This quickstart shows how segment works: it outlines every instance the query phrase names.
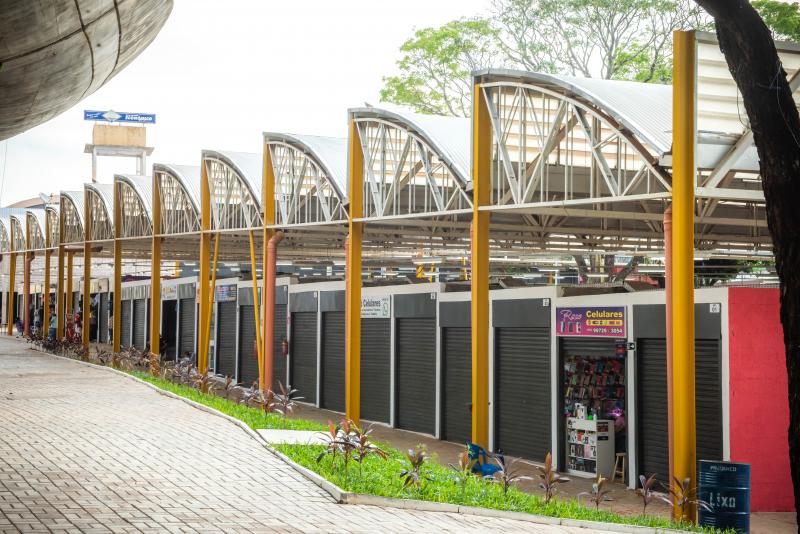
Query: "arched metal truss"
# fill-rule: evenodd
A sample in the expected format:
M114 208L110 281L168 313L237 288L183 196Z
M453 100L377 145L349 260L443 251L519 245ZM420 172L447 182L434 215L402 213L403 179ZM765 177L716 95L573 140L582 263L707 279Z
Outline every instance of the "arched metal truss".
M27 241L27 248L31 250L42 250L46 248L45 229L46 225L45 210L40 209L36 210L26 210Z
M363 194L363 206L364 220L378 220L396 217L444 215L472 210L471 199L467 191L469 179L469 121L465 119L397 113L375 108L350 109L350 117L356 124L364 159Z
M25 227L25 215L23 211L22 213L11 214L10 218L11 230L11 237L13 250L18 251L23 251L27 250L27 241L25 235L26 232Z
M269 151L275 183L276 223L281 226L316 223L347 222L346 204L347 140L338 138L294 135L275 133L264 133L265 149Z
M61 243L68 244L82 243L84 239L84 191L60 191L60 212L63 228Z
M152 236L152 178L143 176L115 175L115 183L117 195L115 199L117 203L120 217L119 221L120 227L116 229L117 236L123 238Z
M11 209L7 208L0 208L0 251L4 252L9 252L11 249L11 226L10 217Z
M155 230L159 235L169 235L198 232L200 225L200 167L159 164L154 164L153 170L160 197L160 217L161 227Z
M91 241L104 241L114 239L113 214L113 208L114 186L109 184L94 184L85 184L86 200L88 203L89 216L91 219Z
M261 212L261 181L262 157L257 154L204 150L202 160L206 173L210 191L213 228L219 230L254 228L262 226Z
M59 205L49 205L45 207L46 219L45 234L47 238L47 247L49 248L58 246L60 243L59 212Z

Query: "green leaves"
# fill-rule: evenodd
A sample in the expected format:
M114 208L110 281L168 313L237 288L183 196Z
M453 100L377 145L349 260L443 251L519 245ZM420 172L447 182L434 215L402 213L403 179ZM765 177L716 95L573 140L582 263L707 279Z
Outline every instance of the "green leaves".
M788 3L776 0L752 0L751 3L767 25L775 34L775 38L800 42L800 4L796 3Z

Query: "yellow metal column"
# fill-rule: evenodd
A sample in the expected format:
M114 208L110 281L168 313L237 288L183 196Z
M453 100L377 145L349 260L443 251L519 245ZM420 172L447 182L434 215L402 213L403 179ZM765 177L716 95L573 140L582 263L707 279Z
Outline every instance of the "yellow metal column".
M261 352L263 359L263 367L260 382L263 389L273 389L273 375L274 357L272 343L268 343L267 326L274 324L274 307L268 307L268 292L275 292L274 280L267 280L268 245L275 232L267 226L275 224L275 203L274 184L275 180L270 151L266 143L263 143L263 152L262 195L262 218L263 222L262 241L262 288L261 305L263 320L261 341L263 345Z
M489 111L480 86L476 84L473 89L472 149L473 153L472 178L473 182L473 212L471 232L471 313L472 375L472 442L488 448L489 442L488 422L489 418L489 274L489 213L479 211L479 207L490 203L491 181L491 131Z
M91 291L91 256L92 224L89 197L85 192L84 205L85 232L83 249L84 255L83 282L83 301L81 313L81 324L82 342L83 346L88 348L90 340Z
M694 32L676 31L674 36L672 188L672 271L673 275L672 296L673 374L674 476L679 480L689 478L693 487L697 485L696 464L695 365L694 298L694 192L696 172L695 161L696 44ZM688 511L688 519L696 521L696 508Z
M7 332L9 336L13 335L14 321L15 317L14 316L15 301L14 294L16 270L16 255L13 250L13 245L9 257L9 286L8 309Z
M199 296L200 300L199 307L200 322L201 326L197 345L200 349L197 358L198 369L202 373L206 373L208 369L208 357L207 350L209 339L208 327L210 314L209 299L209 274L211 226L211 207L210 192L205 161L201 161L201 226L200 249L200 261L199 274L197 282L200 289Z
M43 319L42 330L43 338L47 338L49 334L50 310L50 267L52 250L46 249L44 252L44 276L42 296L43 304Z
M121 327L122 309L121 288L122 266L122 242L119 238L119 233L118 229L121 228L121 211L119 203L116 199L120 198L118 189L119 183L114 184L114 198L115 200L113 208L114 226L115 231L114 236L114 254L113 289L113 320L112 329L113 333L112 344L112 349L115 353L121 351Z
M161 207L161 201L157 175L153 172L152 193L152 219L153 231L151 255L151 305L150 318L151 322L150 329L150 352L157 355L160 354L161 305L160 287L161 275L161 227L160 223Z
M67 276L66 285L66 316L68 317L72 315L73 311L73 268L74 252L71 251L67 251L67 271L66 278Z
M349 227L348 244L346 250L346 320L345 403L346 417L358 423L360 419L360 386L361 308L362 268L362 245L363 223L354 220L363 216L363 153L357 125L352 119L349 126L348 177L349 183Z
M24 315L20 318L23 323L23 333L29 336L32 326L30 319L30 284L31 266L33 259L33 252L28 251L23 254L23 311Z
M64 335L65 321L65 282L64 278L65 272L65 252L63 244L58 246L58 257L56 297L56 306L55 311L57 320L56 335L56 339L63 339ZM60 231L59 236L64 235Z

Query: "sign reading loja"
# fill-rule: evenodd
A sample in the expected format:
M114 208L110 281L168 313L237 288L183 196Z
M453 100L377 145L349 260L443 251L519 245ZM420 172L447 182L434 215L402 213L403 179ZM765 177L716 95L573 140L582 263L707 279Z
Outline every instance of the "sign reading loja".
M622 338L626 337L626 328L625 307L566 307L556 309L556 322L557 336L586 337L609 337Z

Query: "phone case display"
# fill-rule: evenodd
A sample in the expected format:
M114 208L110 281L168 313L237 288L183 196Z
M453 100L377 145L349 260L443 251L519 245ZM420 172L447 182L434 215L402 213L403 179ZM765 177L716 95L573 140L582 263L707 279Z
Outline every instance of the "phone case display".
M609 479L613 472L615 459L614 422L610 420L593 420L568 417L566 426L567 438L567 469L569 473L578 476L595 477L598 473Z
M605 419L615 417L615 412L625 407L625 362L624 357L599 357L567 356L564 360L564 413L566 417L580 417L577 412L576 405L581 405L585 407L587 412L586 419L592 419L601 418Z

